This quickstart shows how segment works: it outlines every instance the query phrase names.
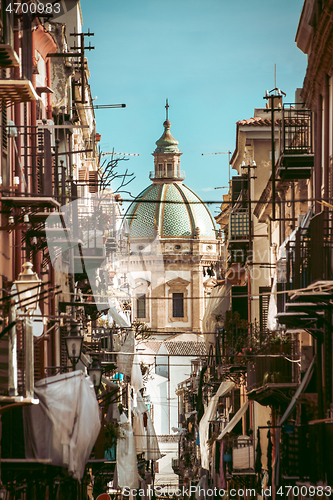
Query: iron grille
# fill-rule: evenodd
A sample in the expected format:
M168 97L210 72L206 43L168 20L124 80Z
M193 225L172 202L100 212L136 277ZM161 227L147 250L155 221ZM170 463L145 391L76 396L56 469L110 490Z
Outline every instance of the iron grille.
M231 213L229 216L229 237L231 240L244 239L249 239L249 220L248 211L238 211L240 212Z

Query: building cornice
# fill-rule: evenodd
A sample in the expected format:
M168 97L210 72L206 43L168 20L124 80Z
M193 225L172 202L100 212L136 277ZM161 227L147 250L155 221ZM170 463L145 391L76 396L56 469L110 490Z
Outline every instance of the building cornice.
M333 65L332 61L333 45L333 0L328 0L320 15L316 28L313 34L313 38L308 58L308 63L303 86L302 96L307 106L311 109L315 109L316 105L316 96L321 93L325 76L332 72Z

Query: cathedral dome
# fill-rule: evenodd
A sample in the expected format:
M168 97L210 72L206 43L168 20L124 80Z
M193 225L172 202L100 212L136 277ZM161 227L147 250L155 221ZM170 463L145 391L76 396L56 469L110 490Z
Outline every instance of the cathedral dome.
M154 183L140 193L130 206L126 214L131 237L138 238L154 238L158 232L160 238L202 238L215 239L217 232L215 222L208 208L194 192L182 183L185 177L184 172L180 170L180 159L181 153L178 148L178 143L170 133L171 124L168 117L163 124L164 132L161 137L156 143L156 148L153 154L155 170L149 174Z
M153 238L156 234L156 230L161 238L188 238L201 237L211 239L216 239L216 228L215 223L207 207L202 201L193 191L183 184L178 182L169 183L155 183L149 186L143 191L139 195L129 208L126 215L129 225L131 237L142 237Z

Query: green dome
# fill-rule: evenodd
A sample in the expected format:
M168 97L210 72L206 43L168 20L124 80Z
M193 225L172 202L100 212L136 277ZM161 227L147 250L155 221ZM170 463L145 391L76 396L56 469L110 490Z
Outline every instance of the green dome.
M154 238L157 229L161 238L194 238L198 233L197 228L199 228L199 233L200 237L211 239L216 239L216 227L215 222L207 207L199 197L191 190L186 186L178 182L172 183L155 183L146 188L136 199L129 208L126 215L130 229L130 237L141 237Z

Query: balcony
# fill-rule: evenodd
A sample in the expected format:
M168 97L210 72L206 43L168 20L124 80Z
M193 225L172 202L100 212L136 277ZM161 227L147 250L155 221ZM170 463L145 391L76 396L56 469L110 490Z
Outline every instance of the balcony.
M0 91L1 99L6 101L13 102L23 102L38 101L39 97L30 81L25 79L19 80L21 79L0 79Z
M254 448L252 439L247 436L240 436L234 440L232 451L232 465L233 463L232 473L233 475L237 474L253 472L254 473L255 464L254 455Z
M98 351L101 355L102 362L113 363L117 363L117 354L109 354L109 352L113 352L114 348L113 335L113 331L111 328L99 327L93 327L91 334L91 346L96 345Z
M291 289L305 288L315 281L329 280L333 280L332 261L333 233L329 220L329 216L328 212L322 212L311 218L308 229L299 229L296 235L295 241L290 243L288 247L287 258L288 256L287 268L288 272L287 281L290 285Z
M152 171L150 171L149 175L149 179L151 180L162 179L160 180L167 179L173 179L181 181L185 179L185 171L181 170L179 170L175 172L174 171L170 172L156 171L158 172Z
M19 67L19 59L17 54L13 48L12 45L8 44L0 44L0 67L5 68Z
M291 395L291 391L296 389L298 386L293 375L293 364L282 355L278 356L274 355L263 355L263 357L258 357L247 366L247 381L248 399L256 401L263 405L275 405L283 403L289 403ZM287 358L291 355L287 353Z
M106 255L105 251L105 247L81 247L81 251L78 247L74 248L74 264L75 274L84 274L84 268L86 271L90 270L94 270L100 268L105 259ZM83 264L81 263L83 259Z
M299 104L284 104L281 126L281 145L280 156L277 168L277 173L283 181L306 179L310 179L314 161L313 138L312 113L310 110L306 109Z
M286 425L282 427L280 452L281 456L281 477L287 481L291 479L298 479L304 481L309 481L315 484L319 481L326 481L328 485L333 483L333 464L331 458L331 452L333 444L333 423L332 419L310 421L307 425L298 426L290 425Z
M281 472L283 479L288 480L294 479L296 478L300 480L309 480L311 465L311 458L309 461L309 430L308 426L284 425L281 431L281 443L280 447L281 459Z

